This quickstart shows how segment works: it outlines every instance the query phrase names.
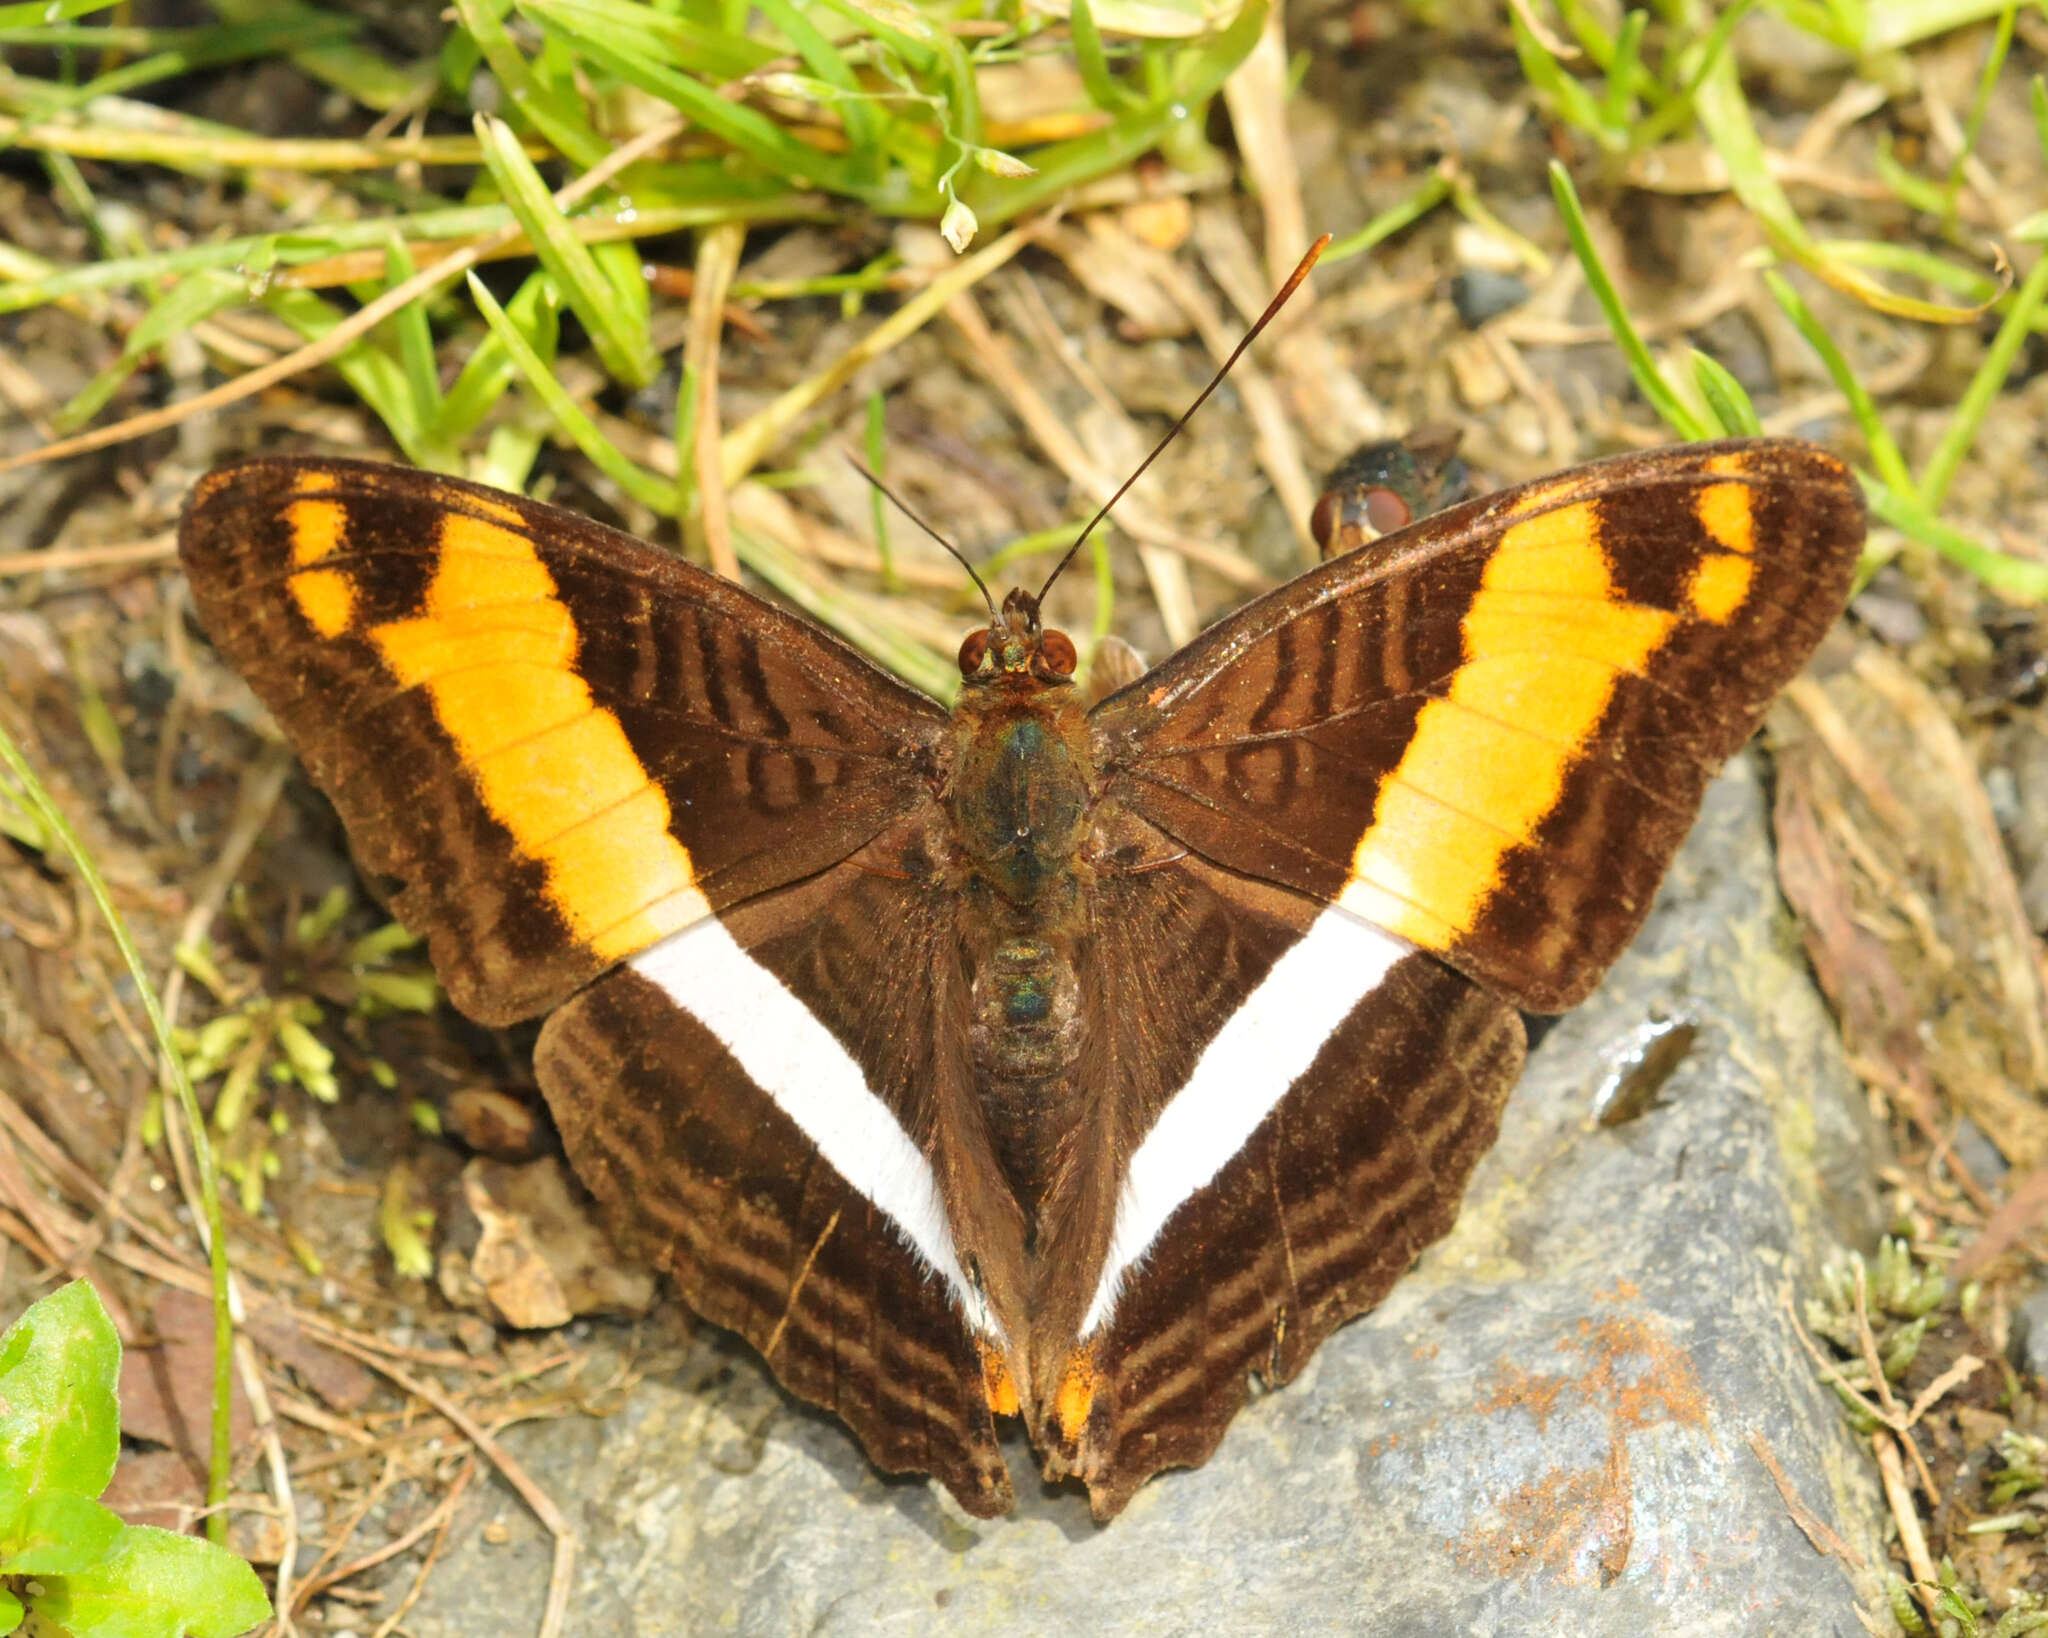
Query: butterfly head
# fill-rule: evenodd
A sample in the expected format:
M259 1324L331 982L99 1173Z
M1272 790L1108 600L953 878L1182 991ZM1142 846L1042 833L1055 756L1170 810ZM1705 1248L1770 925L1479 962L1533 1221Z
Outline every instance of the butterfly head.
M959 663L963 679L970 684L1071 683L1077 664L1076 648L1066 633L1041 626L1039 599L1021 588L1012 588L986 628L969 633L960 647Z

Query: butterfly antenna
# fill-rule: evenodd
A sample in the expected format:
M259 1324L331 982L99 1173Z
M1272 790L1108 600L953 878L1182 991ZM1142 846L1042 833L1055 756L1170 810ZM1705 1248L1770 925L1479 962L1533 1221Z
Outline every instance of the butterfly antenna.
M997 610L989 590L969 560L856 457L847 451L846 460L875 488L962 565L983 597L993 623L997 618Z
M1310 248L1267 307L1215 373L1206 386L1153 449L1088 522L1041 587L1037 598L1041 601L1095 529L1194 416L1248 348L1301 285L1333 237L1325 233Z

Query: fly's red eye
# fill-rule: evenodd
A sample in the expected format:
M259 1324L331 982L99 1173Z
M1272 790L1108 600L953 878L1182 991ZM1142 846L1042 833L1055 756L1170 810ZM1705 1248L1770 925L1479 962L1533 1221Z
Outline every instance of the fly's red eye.
M1074 673L1077 663L1077 652L1074 644L1064 632L1048 629L1042 633L1039 647L1046 666L1054 675L1069 676Z
M973 676L982 668L989 642L989 633L984 629L977 629L966 636L960 647L958 661L963 677Z
M1310 523L1311 534L1321 552L1327 556L1332 549L1342 510L1342 503L1336 491L1326 491L1317 500L1311 514Z
M1384 535L1405 527L1412 521L1412 511L1408 504L1398 493L1386 488L1371 488L1363 497L1365 517L1377 534Z

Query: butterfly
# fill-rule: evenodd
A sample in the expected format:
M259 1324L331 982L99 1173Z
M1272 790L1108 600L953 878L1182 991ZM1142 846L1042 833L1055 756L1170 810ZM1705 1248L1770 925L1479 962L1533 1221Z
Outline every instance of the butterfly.
M838 1415L882 1470L933 1474L971 1515L999 1515L1014 1499L997 1427L1019 1416L1049 1479L1078 1478L1105 1520L1158 1471L1203 1463L1259 1380L1286 1383L1339 1323L1372 1307L1452 1220L1525 1056L1522 1015L1581 1000L1635 933L1712 777L1843 609L1865 528L1861 492L1843 463L1809 444L1758 439L1632 453L1450 507L1358 547L1342 506L1325 519L1328 561L1236 611L1137 679L1091 702L1072 641L1018 588L960 646L961 693L949 711L812 623L641 541L553 507L426 472L335 458L256 458L214 471L194 489L179 541L203 626L276 717L465 1014L493 1026L544 1015L534 1066L576 1172L699 1315L744 1336L789 1391ZM1412 508L1380 501L1353 517L1381 527Z

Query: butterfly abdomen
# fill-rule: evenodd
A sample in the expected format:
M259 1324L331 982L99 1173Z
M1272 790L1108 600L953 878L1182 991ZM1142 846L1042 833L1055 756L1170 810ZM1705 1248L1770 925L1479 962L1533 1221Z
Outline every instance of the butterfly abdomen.
M1082 1113L1071 1105L1083 1023L1082 993L1074 963L1059 944L1029 934L999 942L977 965L973 976L970 1039L977 1095L985 1113L990 1144L1028 1219L1035 1215L1054 1184L1064 1143Z

